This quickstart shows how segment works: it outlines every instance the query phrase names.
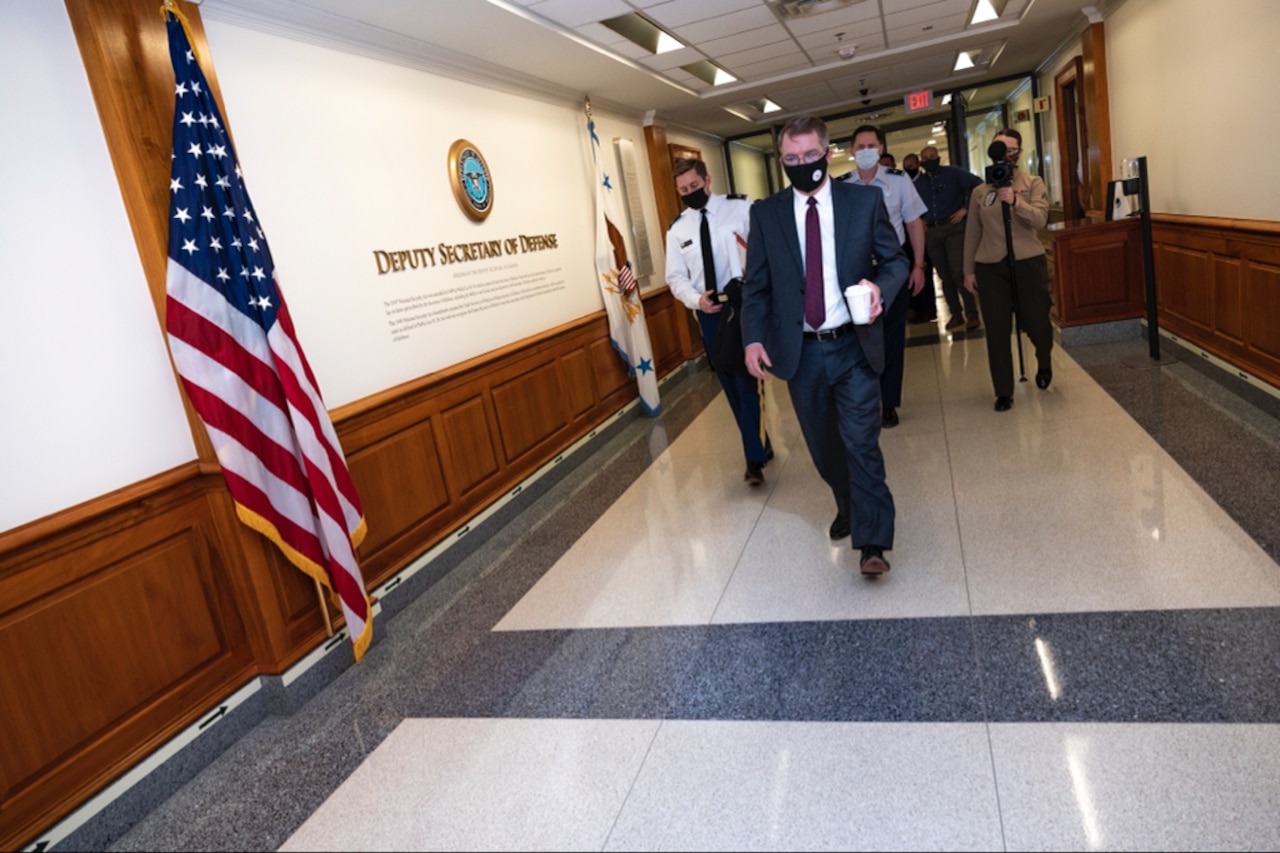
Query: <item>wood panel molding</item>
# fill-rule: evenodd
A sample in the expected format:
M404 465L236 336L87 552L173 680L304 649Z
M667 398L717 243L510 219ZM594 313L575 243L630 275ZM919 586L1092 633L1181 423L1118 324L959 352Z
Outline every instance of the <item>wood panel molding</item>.
M1142 317L1144 313L1145 297L1139 224L1136 218L1104 223L1070 226L1053 231L1053 277L1055 293L1054 303L1059 326L1064 327Z
M14 849L167 740L256 672L255 649L246 626L241 583L227 578L237 573L214 518L207 477L190 465L130 488L130 503L111 495L97 507L84 506L39 523L42 538L8 536L0 553L0 661L0 755L0 849Z
M1280 389L1280 222L1159 214L1153 216L1153 247L1160 326Z

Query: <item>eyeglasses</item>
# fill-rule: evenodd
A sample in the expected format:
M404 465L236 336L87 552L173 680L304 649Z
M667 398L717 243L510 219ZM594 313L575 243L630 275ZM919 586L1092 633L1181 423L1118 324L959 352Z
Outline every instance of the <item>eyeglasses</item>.
M818 150L811 150L801 155L793 154L789 154L782 157L783 164L789 166L798 166L816 162L823 156L823 152Z

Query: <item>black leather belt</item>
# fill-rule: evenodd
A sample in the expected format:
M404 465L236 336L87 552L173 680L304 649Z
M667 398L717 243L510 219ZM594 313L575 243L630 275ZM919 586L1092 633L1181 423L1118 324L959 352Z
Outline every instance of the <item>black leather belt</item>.
M851 322L842 326L830 329L818 331L805 331L803 334L804 339L809 340L827 341L836 339L854 330L855 325Z
M948 217L936 222L926 222L925 224L927 228L931 228L938 227L946 225L953 224Z

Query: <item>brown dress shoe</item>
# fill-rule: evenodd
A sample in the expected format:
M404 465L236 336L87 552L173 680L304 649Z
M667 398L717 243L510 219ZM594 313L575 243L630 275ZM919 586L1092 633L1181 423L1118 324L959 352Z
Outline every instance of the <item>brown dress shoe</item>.
M860 570L864 576L877 576L887 573L890 569L890 565L883 555L882 549L874 546L868 546L861 549Z

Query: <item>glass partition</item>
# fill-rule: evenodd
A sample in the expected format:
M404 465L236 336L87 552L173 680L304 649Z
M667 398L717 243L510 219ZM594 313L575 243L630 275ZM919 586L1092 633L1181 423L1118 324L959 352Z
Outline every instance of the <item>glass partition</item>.
M938 148L943 164L960 165L981 176L990 162L986 150L997 130L1014 127L1022 134L1021 168L1035 174L1040 174L1040 157L1032 112L1033 95L1031 75L1020 75L974 87L934 91L932 107L907 114L903 101L870 106L858 110L825 116L833 149L830 173L837 176L854 169L848 150L853 129L862 124L875 124L885 132L888 152L893 154L899 166L907 153L919 153L926 145ZM730 169L730 192L743 192L756 199L766 186L770 193L787 184L774 156L773 133L782 125L781 121L771 128L727 140L726 148Z

